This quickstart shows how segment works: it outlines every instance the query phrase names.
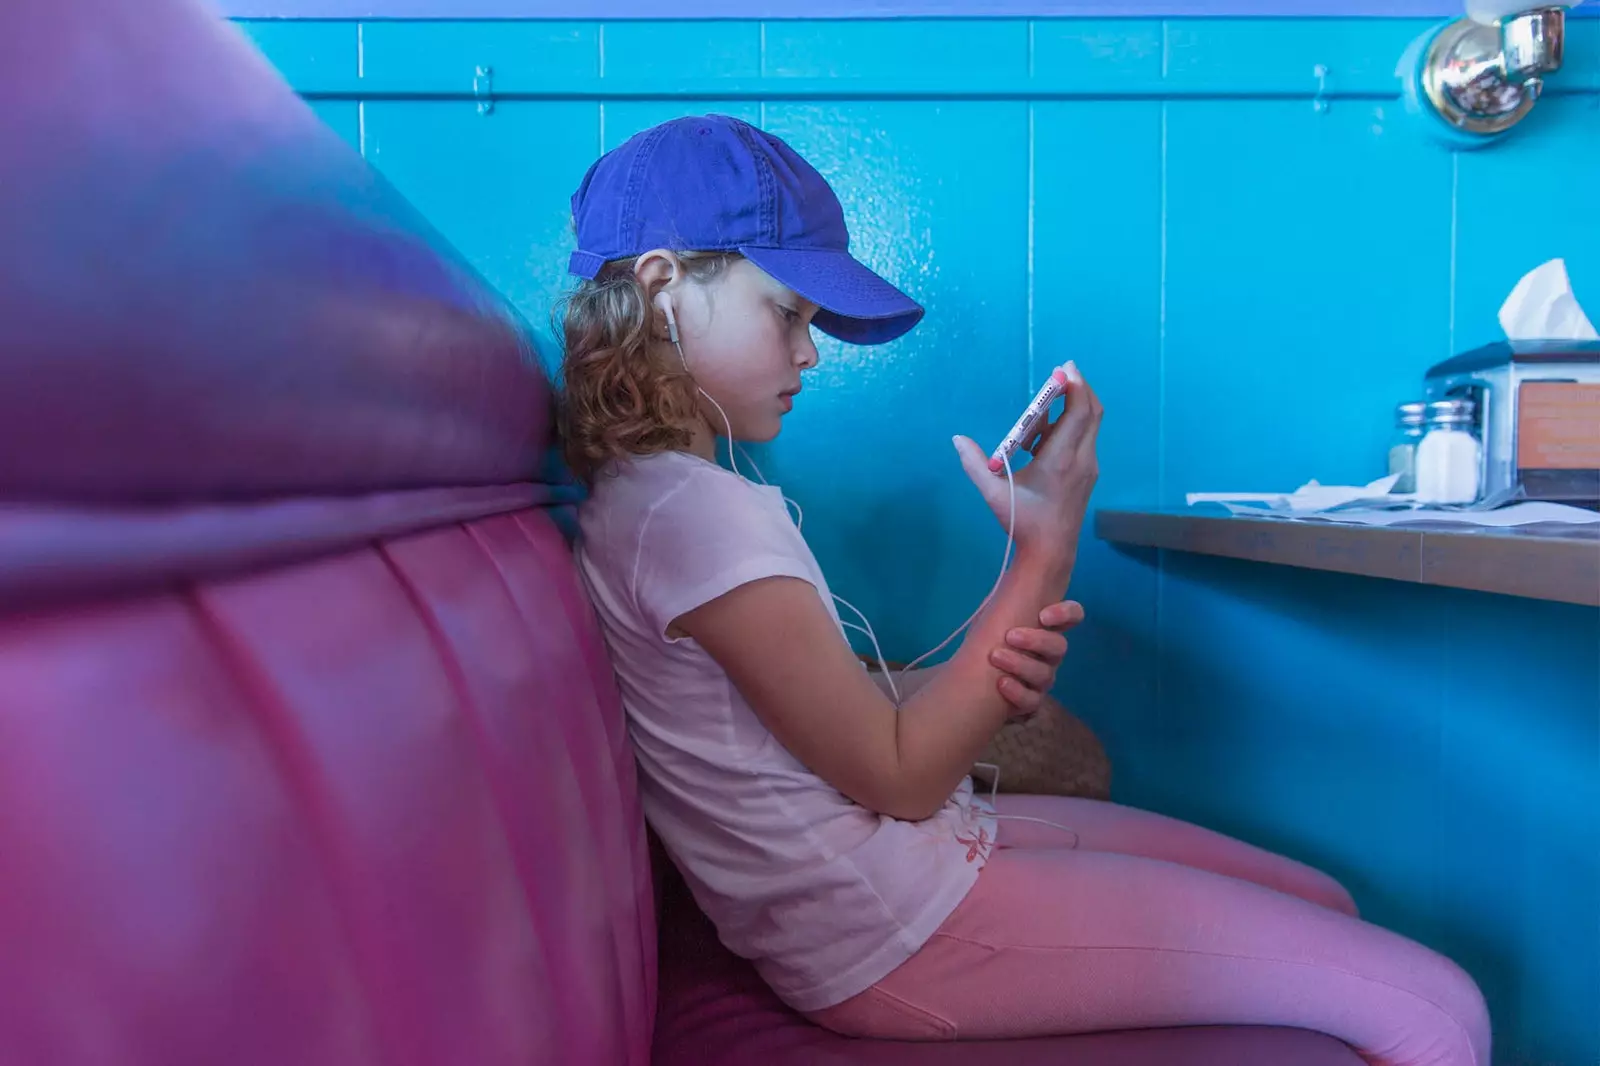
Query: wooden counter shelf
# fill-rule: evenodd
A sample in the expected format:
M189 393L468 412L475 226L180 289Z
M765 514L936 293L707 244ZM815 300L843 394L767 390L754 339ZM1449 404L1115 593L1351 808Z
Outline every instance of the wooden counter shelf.
M1095 536L1110 543L1147 547L1592 606L1600 606L1600 524L1506 528L1446 526L1371 527L1324 522L1250 518L1192 511L1101 510L1095 514Z

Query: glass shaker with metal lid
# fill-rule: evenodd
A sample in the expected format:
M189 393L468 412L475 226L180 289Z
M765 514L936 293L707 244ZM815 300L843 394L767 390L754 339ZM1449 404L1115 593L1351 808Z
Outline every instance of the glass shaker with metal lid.
M1398 493L1415 493L1415 465L1416 449L1423 436L1426 419L1426 405L1422 402L1407 402L1397 406L1395 416L1396 430L1388 455L1388 474L1399 476L1391 491Z
M1436 504L1464 504L1476 501L1480 490L1481 468L1481 449L1478 432L1476 403L1469 399L1448 399L1427 404L1425 431L1417 448L1415 468L1416 494L1420 502Z

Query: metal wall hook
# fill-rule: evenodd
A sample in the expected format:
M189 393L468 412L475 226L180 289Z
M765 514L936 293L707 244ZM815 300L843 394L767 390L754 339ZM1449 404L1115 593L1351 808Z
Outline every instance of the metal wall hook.
M475 73L473 81L473 93L478 102L477 108L479 115L487 115L492 113L494 109L493 88L493 68L485 65L478 65L475 69Z
M1444 27L1433 40L1422 63L1422 86L1427 98L1442 119L1455 129L1474 134L1498 134L1511 128L1530 111L1542 92L1544 77L1560 68L1564 57L1565 7L1547 6L1508 16L1488 25L1465 17Z

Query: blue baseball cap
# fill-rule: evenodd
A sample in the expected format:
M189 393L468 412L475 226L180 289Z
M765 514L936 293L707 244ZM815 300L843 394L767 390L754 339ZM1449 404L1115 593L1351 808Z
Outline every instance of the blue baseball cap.
M736 118L713 115L673 120L639 133L594 162L571 200L578 247L570 258L570 273L593 279L606 263L656 250L736 252L820 308L813 322L823 331L848 343L868 345L888 342L906 333L923 317L924 308L849 254L849 238L840 202L823 177L782 140Z

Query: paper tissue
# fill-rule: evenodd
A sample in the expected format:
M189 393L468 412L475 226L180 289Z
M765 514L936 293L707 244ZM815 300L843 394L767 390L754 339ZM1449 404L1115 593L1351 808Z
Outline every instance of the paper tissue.
M1450 395L1457 384L1472 385L1484 397L1492 390L1502 395L1491 406L1492 421L1482 428L1488 479L1477 505L1468 507L1423 506L1415 494L1393 493L1394 475L1362 486L1324 486L1312 480L1292 493L1190 493L1187 504L1218 503L1237 515L1378 525L1427 522L1501 527L1543 523L1597 524L1600 512L1549 502L1550 497L1498 506L1521 496L1519 476L1529 473L1525 468L1563 463L1530 460L1526 452L1553 423L1548 415L1538 424L1514 423L1516 407L1538 399L1538 388L1525 396L1516 375L1518 364L1494 346L1455 358L1429 372L1430 395ZM1572 291L1564 260L1554 258L1522 276L1503 303L1498 318L1509 342L1600 342L1600 338ZM1590 419L1583 404L1600 401L1600 350L1592 362L1564 364L1556 390L1566 389L1550 403L1569 423L1576 419L1580 436L1589 428L1600 427L1600 419ZM1555 470L1554 475L1587 477L1586 469ZM1571 433L1560 442L1563 455L1573 456ZM1525 454L1514 454L1513 441ZM1586 458L1576 465L1588 467Z
M1600 336L1583 311L1572 290L1564 259L1556 258L1543 264L1523 276L1503 303L1498 315L1499 322L1508 339L1513 341L1540 339L1598 341Z

